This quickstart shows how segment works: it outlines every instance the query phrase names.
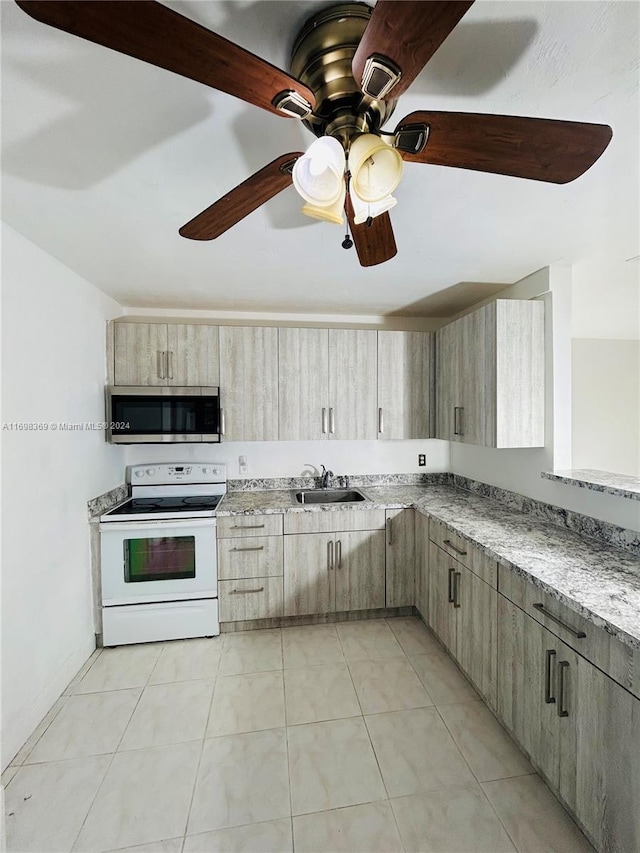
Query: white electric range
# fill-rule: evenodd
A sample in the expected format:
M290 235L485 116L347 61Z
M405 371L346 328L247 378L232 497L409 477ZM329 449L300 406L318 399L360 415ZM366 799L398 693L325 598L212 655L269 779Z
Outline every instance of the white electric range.
M104 646L216 635L220 633L217 591L216 508L227 490L225 465L206 463L174 463L128 466L127 482L131 484L131 497L100 516L103 641Z

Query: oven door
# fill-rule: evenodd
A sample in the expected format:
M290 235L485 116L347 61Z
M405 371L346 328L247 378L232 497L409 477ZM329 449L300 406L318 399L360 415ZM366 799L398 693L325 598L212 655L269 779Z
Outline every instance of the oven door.
M215 518L161 521L104 523L100 524L102 597L103 607L135 603L173 601L217 596L216 533Z

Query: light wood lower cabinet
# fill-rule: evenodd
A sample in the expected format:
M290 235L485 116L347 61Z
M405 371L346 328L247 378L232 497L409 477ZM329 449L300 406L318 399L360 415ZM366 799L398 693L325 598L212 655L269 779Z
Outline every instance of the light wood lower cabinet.
M283 552L282 515L260 515L256 516L222 517L217 519L218 586L220 622L230 622L277 617L283 616Z
M573 813L602 853L623 853L640 850L640 701L506 598L498 596L498 715Z
M456 652L456 630L457 612L454 606L454 593L455 573L459 566L456 561L451 559L433 543L429 541L428 552L429 573L428 606L428 621L431 628L448 650L455 656Z
M386 510L386 607L409 606L414 605L415 597L415 513L413 509Z
M288 616L326 613L340 611L381 608L385 606L385 558L384 531L378 530L330 533L295 534L284 536L284 613Z
M497 591L462 564L452 558L434 543L430 541L428 556L429 589L428 596L429 624L491 707L495 709L497 682Z
M283 576L228 580L219 581L219 614L220 622L233 622L282 616L283 606Z
M575 812L599 850L608 853L623 853L640 850L640 701L583 658L578 657L578 672L576 694L576 777Z
M416 511L415 516L415 606L426 623L429 618L428 602L429 598L429 528L430 522L428 517Z

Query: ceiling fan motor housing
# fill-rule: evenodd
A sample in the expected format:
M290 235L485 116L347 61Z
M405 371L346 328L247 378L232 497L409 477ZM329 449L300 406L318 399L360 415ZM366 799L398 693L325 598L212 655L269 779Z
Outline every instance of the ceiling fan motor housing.
M313 116L303 119L304 124L317 136L329 135L338 138L347 149L353 136L364 133L376 133L392 114L397 100L369 96L362 91L352 74L352 60L372 13L371 7L364 3L341 3L326 8L306 21L295 40L290 63L290 73L314 92L316 104Z

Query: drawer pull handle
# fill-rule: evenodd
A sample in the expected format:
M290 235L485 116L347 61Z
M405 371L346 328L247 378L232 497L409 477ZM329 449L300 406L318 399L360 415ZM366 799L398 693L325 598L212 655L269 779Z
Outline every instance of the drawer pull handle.
M460 599L460 586L461 572L455 572L454 577L454 608L461 608Z
M544 699L546 704L555 703L556 699L551 692L551 680L552 660L556 655L556 650L548 649L546 652L545 671L544 692Z
M240 552L259 551L264 550L264 546L257 546L253 547L234 547L229 550L235 552Z
M456 552L457 554L461 556L465 556L467 555L467 551L457 548L450 540L446 539L447 540L443 540L443 544L446 545Z
M265 523L262 524L248 525L233 525L232 524L231 529L260 529L265 527Z
M543 603L534 603L533 607L545 616L563 627L577 639L586 638L586 633L582 631L578 631L557 617L546 609Z
M452 604L455 600L453 585L455 570L454 568L449 568L448 573L448 602Z
M557 713L558 717L569 717L569 711L564 707L565 697L565 674L569 668L569 661L560 661L558 665L559 677L559 696L557 708Z
M258 593L264 591L264 586L254 589L238 590L234 589L229 592L230 595L242 594Z

